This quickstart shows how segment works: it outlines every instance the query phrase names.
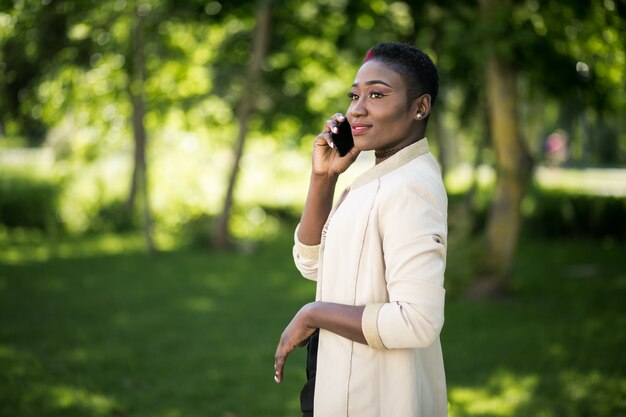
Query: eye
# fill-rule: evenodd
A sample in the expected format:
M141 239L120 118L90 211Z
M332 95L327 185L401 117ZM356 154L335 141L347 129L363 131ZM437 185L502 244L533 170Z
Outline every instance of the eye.
M377 99L381 98L385 96L386 95L382 93L377 91L372 91L369 93L369 97L373 99Z
M347 95L348 98L352 101L358 100L359 96L356 94L352 92L349 92Z

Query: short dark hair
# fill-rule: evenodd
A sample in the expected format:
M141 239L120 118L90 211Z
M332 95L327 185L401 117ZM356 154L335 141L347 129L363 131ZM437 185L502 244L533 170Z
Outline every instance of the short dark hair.
M411 45L397 42L385 42L377 45L370 49L365 56L364 61L377 60L387 65L401 76L409 91L408 96L409 103L422 94L430 94L431 98L431 105L434 105L438 93L439 79L437 68L427 54L419 49Z

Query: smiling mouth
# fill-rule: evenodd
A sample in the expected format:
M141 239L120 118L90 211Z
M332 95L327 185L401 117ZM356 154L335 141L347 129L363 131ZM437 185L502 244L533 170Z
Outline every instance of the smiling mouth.
M366 133L371 127L370 125L353 124L352 127L352 134L355 135L361 135Z

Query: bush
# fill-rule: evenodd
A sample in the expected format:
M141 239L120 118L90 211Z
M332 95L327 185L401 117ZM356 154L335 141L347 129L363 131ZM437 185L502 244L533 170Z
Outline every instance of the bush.
M203 213L191 219L182 225L179 232L183 238L182 240L185 245L191 248L199 248L206 249L212 247L212 235L215 218L216 217Z
M527 197L529 209L524 224L525 229L529 234L545 237L568 237L613 238L619 240L626 240L626 201L623 197L574 194L567 192L552 190L535 189L531 190Z
M3 171L0 177L0 223L9 228L23 228L36 229L48 232L57 231L61 225L58 219L56 209L61 187L60 181L56 179L40 177L24 172Z
M561 237L592 238L599 239L610 238L618 240L626 240L626 199L622 197L612 196L591 195L567 191L542 189L537 187L531 187L524 200L522 207L523 217L523 232L534 237L552 238ZM466 215L470 216L466 230L471 236L477 236L484 233L488 218L490 202L483 197L484 191L470 204ZM464 194L452 194L449 199L451 228L455 220L453 214L462 205L466 203Z
M139 227L139 222L136 214L131 211L127 206L126 202L119 200L101 202L95 215L90 221L88 231L93 232L124 232L134 230Z

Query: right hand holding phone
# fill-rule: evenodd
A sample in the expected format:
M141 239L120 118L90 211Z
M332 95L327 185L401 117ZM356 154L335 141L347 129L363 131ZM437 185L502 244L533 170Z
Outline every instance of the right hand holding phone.
M314 143L313 158L313 173L323 175L332 175L336 176L346 171L349 166L353 163L360 152L354 147L348 151L346 155L342 157L337 150L332 137L332 133L339 133L339 124L343 123L346 119L342 113L337 113L326 121L323 131L317 137Z

